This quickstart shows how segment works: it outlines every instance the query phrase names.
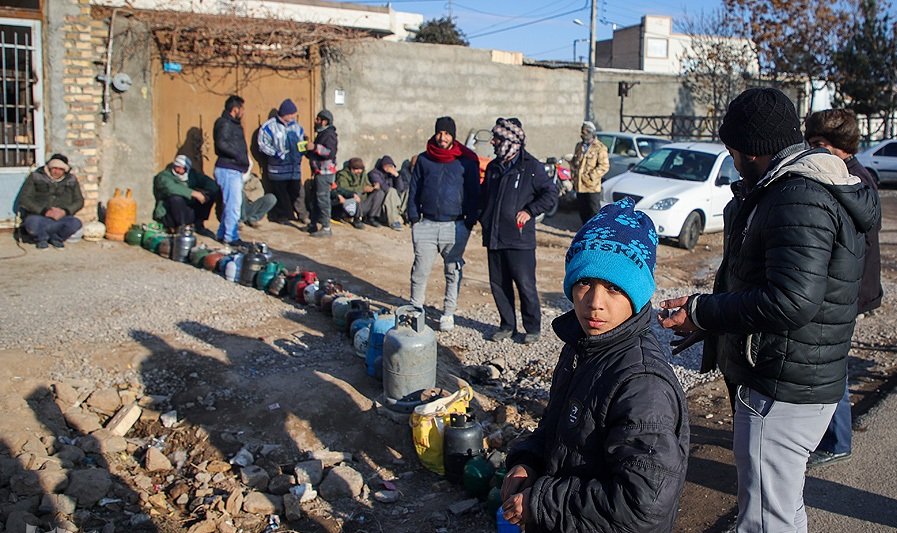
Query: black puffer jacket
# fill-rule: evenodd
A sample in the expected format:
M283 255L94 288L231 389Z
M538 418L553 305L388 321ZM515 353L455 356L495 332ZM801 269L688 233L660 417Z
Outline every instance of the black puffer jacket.
M491 161L487 167L480 194L480 222L483 228L483 245L492 250L503 249L514 249L523 250L536 248L535 217L552 209L558 200L557 188L545 171L543 163L524 150L510 168L504 170L498 160ZM521 228L517 228L516 217L521 210L527 211L532 218Z
M225 168L245 173L249 168L248 150L244 131L241 121L233 117L225 111L214 123L213 132L214 149L217 156L216 167Z
M730 382L747 387L778 400L793 403L836 403L843 396L846 374L846 360L855 323L858 290L864 262L864 234L881 218L877 194L849 174L842 160L822 150L809 150L786 156L746 195L734 209L727 208L726 230L729 237L712 295L698 295L691 319L712 334L705 343L704 370L716 363Z
M507 459L508 468L521 464L533 467L538 476L530 496L531 514L535 522L526 524L527 533L553 532L574 533L617 531L667 532L672 530L677 513L679 495L685 483L689 438L687 407L683 391L649 327L654 313L649 305L640 313L606 334L586 338L573 311L559 317L553 323L554 331L566 343L554 373L548 406L536 431L528 438L514 447Z

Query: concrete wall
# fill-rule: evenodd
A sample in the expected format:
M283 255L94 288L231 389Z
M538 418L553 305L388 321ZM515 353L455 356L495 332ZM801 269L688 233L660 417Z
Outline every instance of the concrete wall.
M450 114L457 122L459 139L463 141L470 130L491 129L496 118L515 116L521 119L527 134L527 149L540 158L571 153L578 138L584 110L585 70L546 68L495 63L489 50L450 46L370 41L357 46L338 63L325 66L322 72L322 105L332 111L340 139L339 158L341 163L354 156L362 157L369 167L384 153L399 161L423 151L437 117ZM666 115L682 111L679 78L668 75L646 75L642 72L598 69L593 78L593 110L598 128L609 131L618 130L620 99L617 95L617 85L620 80L641 81L625 104L625 114ZM344 104L334 102L338 90L344 94ZM492 155L487 145L479 153Z

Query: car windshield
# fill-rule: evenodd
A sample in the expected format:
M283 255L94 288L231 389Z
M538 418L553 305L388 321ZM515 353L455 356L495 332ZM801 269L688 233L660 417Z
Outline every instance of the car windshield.
M663 148L649 155L631 169L632 172L688 181L706 181L710 176L711 170L716 159L715 155L707 153L681 149L669 149Z

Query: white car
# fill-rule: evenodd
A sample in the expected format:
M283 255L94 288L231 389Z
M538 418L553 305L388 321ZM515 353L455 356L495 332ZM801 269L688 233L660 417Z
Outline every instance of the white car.
M670 140L655 136L632 133L610 132L597 132L596 136L608 149L610 168L601 181L605 181L628 170L633 165L662 146L670 144Z
M680 247L690 250L695 246L700 234L723 231L723 209L732 198L730 184L740 179L732 158L722 144L686 142L668 144L649 155L630 170L605 182L602 187L602 205L615 202L627 196L636 200L636 208L648 214L654 222L659 237L676 238Z
M875 180L879 183L890 183L897 182L897 139L890 139L873 146L857 154L855 159L867 169Z

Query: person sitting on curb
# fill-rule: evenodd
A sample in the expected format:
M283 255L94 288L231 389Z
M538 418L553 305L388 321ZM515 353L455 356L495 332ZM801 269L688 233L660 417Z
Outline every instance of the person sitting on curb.
M260 178L254 174L247 172L244 176L243 199L241 215L241 222L253 228L258 228L261 226L260 222L265 216L277 203L277 197L272 193L265 193Z
M381 227L379 220L385 195L379 184L373 184L364 170L364 164L362 159L356 157L350 159L345 167L336 174L336 183L339 188L351 191L360 198L361 202L360 206L361 210L360 215L361 219L352 224L358 229L363 229L362 219L374 227Z
M154 177L153 184L153 192L156 202L153 218L170 230L176 230L184 226L193 225L196 233L210 237L215 237L204 225L210 214L215 196L219 190L219 186L214 180L192 168L192 161L185 154L177 155L169 166Z
M345 221L351 222L355 228L363 228L361 207L362 203L361 199L359 195L350 190L339 187L335 182L331 189L332 219L338 222Z
M25 180L17 198L17 204L22 213L24 231L35 241L37 249L46 249L51 245L55 248L64 248L64 242L82 227L81 221L73 215L85 205L79 182L75 176L69 173L70 168L65 157L55 153L46 164L32 172Z
M403 231L403 218L406 214L408 199L407 179L410 175L410 171L405 175L401 174L397 169L393 159L388 155L384 155L369 174L369 178L373 186L377 187L385 193L383 204L383 213L390 228L397 231Z

